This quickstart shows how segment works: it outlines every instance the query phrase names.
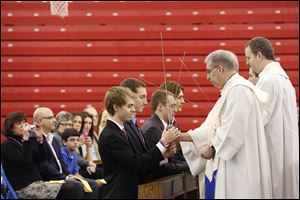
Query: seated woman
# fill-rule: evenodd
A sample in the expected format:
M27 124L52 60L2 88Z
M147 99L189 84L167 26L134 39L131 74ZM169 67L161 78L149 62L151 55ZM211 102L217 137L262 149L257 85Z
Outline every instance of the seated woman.
M103 178L103 173L102 162L98 148L98 140L96 135L94 132L93 119L92 115L91 115L86 112L81 112L82 118L82 128L80 132L81 146L79 147L79 151L82 157L88 160L93 162L97 165L96 169L97 175L98 180L99 178ZM87 173L82 176L86 177Z
M30 125L25 121L27 120L25 114L21 112L12 112L6 118L4 124L4 135L8 138L1 146L1 162L7 177L19 198L26 199L50 199L59 198L57 199L66 198L78 198L82 197L76 188L70 188L67 185L58 183L56 184L52 184L42 181L37 162L46 159L45 152L43 146L42 128L36 127L35 131L30 132Z
M93 117L89 114L85 112L82 112L83 124L82 130L80 132L81 138L83 141L83 143L80 150L83 157L89 160L91 160L95 162L96 164L100 164L101 163L101 159L98 148L98 140L95 134L94 135Z

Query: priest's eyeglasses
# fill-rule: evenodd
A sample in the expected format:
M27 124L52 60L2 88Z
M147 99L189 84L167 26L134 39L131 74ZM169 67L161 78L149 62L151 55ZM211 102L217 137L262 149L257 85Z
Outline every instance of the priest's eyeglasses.
M216 68L220 66L219 64L217 65L216 65L213 67L209 69L206 69L206 73L209 74Z

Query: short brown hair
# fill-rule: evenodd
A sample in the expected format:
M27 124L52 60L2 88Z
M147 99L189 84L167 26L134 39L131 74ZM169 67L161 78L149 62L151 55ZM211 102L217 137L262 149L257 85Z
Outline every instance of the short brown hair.
M137 93L137 88L142 87L146 88L146 87L145 83L140 80L139 80L135 78L128 78L124 80L120 83L120 86L126 87L130 89L132 92Z
M64 130L61 136L61 137L63 141L67 141L68 139L69 138L73 136L78 137L80 137L80 135L78 131L74 128L68 128Z
M13 131L12 133L12 128L14 124L14 123L18 122L27 121L27 117L26 116L23 112L17 111L18 112L13 112L8 114L4 122L4 129L3 133L6 137L14 135Z
M255 37L253 38L245 44L245 49L249 46L251 50L254 55L257 55L258 52L262 52L261 53L266 59L275 61L274 56L274 50L272 46L270 41L267 39L263 37Z
M175 95L176 97L179 96L179 95L181 91L184 92L184 90L183 86L182 86L178 83L174 81L168 81L166 82L161 84L159 88L160 89L165 90L165 89L169 91Z
M167 95L171 95L174 96L174 94L166 90L158 89L156 91L152 93L151 100L151 109L153 113L155 112L159 103L163 104L165 106L167 103Z
M121 107L125 105L126 105L126 97L134 98L134 96L131 91L127 88L122 86L114 86L116 87L112 87L106 94L104 99L105 103L105 106L108 113L113 116L115 113L113 106L114 105Z

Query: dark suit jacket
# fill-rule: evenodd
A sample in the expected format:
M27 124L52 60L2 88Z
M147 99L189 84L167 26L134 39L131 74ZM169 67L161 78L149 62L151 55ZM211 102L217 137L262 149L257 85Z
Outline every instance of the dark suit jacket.
M150 146L153 146L158 143L162 135L163 129L164 131L164 126L159 117L154 113L145 123L142 127L142 131L143 131L145 137L150 144Z
M147 121L144 125L143 124L142 130L146 139L150 144L150 146L152 146L156 144L160 139L162 135L164 128L163 124L159 117L154 113ZM180 173L183 171L189 170L188 166L182 154L178 153L176 153L173 157L169 158L169 162L154 173L154 178L158 178L164 176Z
M133 150L136 154L143 154L150 150L149 145L147 140L144 136L141 129L130 120L129 122L125 122L124 124L125 130L126 130L128 134L129 142ZM141 173L141 172L138 174L139 178L139 184L143 184L144 183L149 182L153 179L152 174L153 173ZM159 166L160 165L155 166L158 168Z
M46 139L43 135L44 143L43 141L44 149L44 150L46 154L46 160L39 162L39 166L41 175L43 180L45 181L54 180L64 180L70 173L67 166L66 165L61 156L60 147L59 141L54 137L52 143L52 145L60 162L62 169L62 173L60 173L59 168L59 167L53 154L51 148L46 140Z
M124 134L116 124L108 119L106 127L103 130L100 136L99 143L99 151L103 162L104 172L104 178L107 183L103 189L102 198L106 199L107 198L115 199L124 198L130 199L133 198L137 198L138 194L138 172L147 172L154 168L163 158L163 157L160 151L157 147L152 148L147 152L143 154L136 154L129 142L124 135Z
M123 123L126 131L127 131L129 137L129 141L132 146L134 151L137 153L146 153L149 148L148 143L143 134L141 129L136 126L132 121L131 121ZM144 139L144 143L143 141ZM142 137L144 138L141 138Z

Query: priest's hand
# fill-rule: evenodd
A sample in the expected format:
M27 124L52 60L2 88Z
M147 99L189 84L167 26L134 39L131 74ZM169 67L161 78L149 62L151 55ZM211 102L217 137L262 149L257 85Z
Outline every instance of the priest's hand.
M215 150L213 146L208 146L204 148L201 152L201 156L206 159L210 159L214 157L215 153Z

